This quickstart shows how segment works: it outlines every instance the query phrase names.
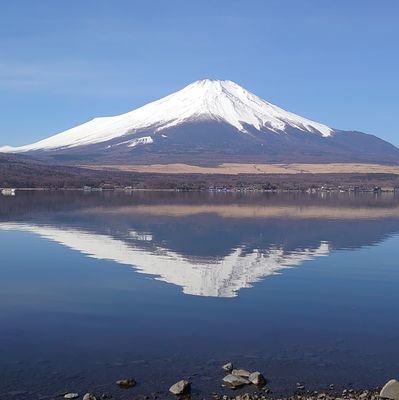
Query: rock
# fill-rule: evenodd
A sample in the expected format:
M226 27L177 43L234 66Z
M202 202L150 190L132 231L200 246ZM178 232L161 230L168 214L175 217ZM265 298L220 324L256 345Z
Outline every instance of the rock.
M120 387L126 389L131 388L135 386L136 386L136 381L133 379L122 379L124 380L120 380L116 381L116 384Z
M382 389L380 393L380 397L389 399L394 400L399 400L399 383L397 380L393 379L388 382L385 385Z
M189 381L185 380L182 380L178 382L171 386L169 390L172 394L177 395L189 394L191 391L191 384Z
M297 390L305 390L305 385L303 383L299 382L296 384Z
M223 378L223 381L229 385L234 388L237 388L246 385L250 384L250 381L244 377L237 375L229 374Z
M226 364L222 366L222 369L228 372L231 372L233 369L233 364L230 362L226 363Z
M233 369L231 373L233 375L242 377L247 378L249 377L250 373L249 371L242 369Z
M254 372L249 375L248 380L253 384L257 386L263 386L266 384L266 380L263 375L259 372Z
M92 393L87 393L83 396L83 400L97 400L96 396Z
M64 395L64 399L75 399L79 397L79 394L77 393L67 393Z

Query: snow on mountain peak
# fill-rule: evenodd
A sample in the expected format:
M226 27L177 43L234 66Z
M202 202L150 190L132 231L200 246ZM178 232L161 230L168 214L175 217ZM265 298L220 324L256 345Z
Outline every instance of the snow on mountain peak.
M86 123L30 145L19 147L4 146L0 148L0 152L24 152L38 150L48 150L75 147L103 142L142 130L153 130L154 134L168 128L173 127L185 122L191 122L201 120L212 120L224 122L234 127L242 133L247 133L247 128L252 127L258 130L266 129L278 133L284 133L287 129L292 128L308 133L312 133L327 137L333 133L332 129L327 126L307 119L286 111L258 97L232 81L204 79L193 82L181 90L127 113L112 117L96 118ZM151 143L152 137L146 143Z
M325 125L312 121L289 112L266 101L251 93L233 81L204 79L194 82L175 94L187 95L188 98L196 99L196 110L203 115L224 121L235 127L242 132L246 132L245 125L251 126L259 130L265 128L277 132L283 132L289 127L295 128L305 132L318 133L324 136L329 136L333 133L332 129Z

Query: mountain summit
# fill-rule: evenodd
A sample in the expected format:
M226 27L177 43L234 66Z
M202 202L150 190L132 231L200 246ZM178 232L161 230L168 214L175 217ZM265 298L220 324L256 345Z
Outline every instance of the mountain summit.
M33 144L19 147L4 146L0 148L0 152L17 153L33 153L65 160L84 159L95 161L150 163L155 162L183 162L194 161L215 163L229 161L257 162L324 161L363 161L394 162L399 161L399 149L388 143L371 135L355 132L348 132L337 130L294 114L263 100L232 81L204 79L194 82L181 90L130 112L118 116L97 118L86 123Z

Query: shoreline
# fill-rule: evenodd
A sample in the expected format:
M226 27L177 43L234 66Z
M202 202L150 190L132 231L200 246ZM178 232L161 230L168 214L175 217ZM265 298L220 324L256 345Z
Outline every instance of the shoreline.
M179 192L210 193L307 193L311 194L326 193L350 193L354 194L359 193L395 193L399 192L399 188L383 188L379 187L359 189L355 190L351 189L335 188L330 188L326 189L322 188L316 188L300 189L296 188L288 189L261 189L257 188L245 189L223 188L219 189L193 188L184 189L174 188L122 188L117 187L113 188L94 188L88 189L77 187L54 188L50 187L0 187L0 192L4 190L13 190L22 192L35 191L55 192L56 191L71 191L91 193L102 192L107 192L124 193L128 194L132 192Z
M48 380L45 375L39 374L33 387L31 382L26 385L18 379L3 379L0 383L0 399L5 400L49 400L53 399L76 400L161 400L165 399L174 400L206 399L213 400L382 400L399 400L399 381L390 378L396 373L387 372L385 376L375 380L371 372L363 377L363 383L354 381L345 383L334 378L313 379L314 375L310 375L305 371L296 377L305 380L287 382L287 373L283 370L276 374L264 374L254 366L248 370L240 367L252 364L239 363L237 367L231 361L221 366L220 360L211 372L204 363L194 370L190 368L173 368L173 374L170 369L150 376L143 376L140 368L134 372L130 369L108 368L105 373L93 380L88 371L70 371L71 375L58 376L56 385Z
M129 188L136 191L152 190L175 191L275 191L310 191L319 190L372 191L376 188L386 191L399 191L399 166L355 164L224 164L214 167L167 165L150 166L96 165L83 167L67 165L54 165L17 160L0 161L0 187L5 188L18 188L42 190L94 188Z
M389 383L395 380L391 380L376 387L355 388L349 387L337 391L334 384L330 384L328 388L316 390L306 387L304 383L297 383L297 387L295 390L280 392L274 392L272 387L267 383L263 387L241 388L234 388L226 387L219 391L205 392L198 389L195 385L195 380L189 379L177 382L168 389L166 386L164 390L151 390L145 391L141 390L140 383L131 378L120 380L114 383L113 388L109 390L105 390L109 385L104 385L102 391L98 388L94 390L87 389L82 391L73 391L73 386L70 387L71 391L58 392L51 394L45 394L41 392L17 389L5 392L0 392L1 398L5 400L10 399L33 399L48 400L58 398L68 400L96 400L129 399L151 400L174 399L184 400L195 399L224 400L377 400L381 399L396 400L396 396L381 396L382 392ZM173 393L173 387L184 381L189 384L187 389L179 393Z

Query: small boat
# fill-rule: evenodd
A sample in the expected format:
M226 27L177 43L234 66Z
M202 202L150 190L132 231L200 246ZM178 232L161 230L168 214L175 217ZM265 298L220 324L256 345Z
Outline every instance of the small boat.
M5 196L15 196L16 192L16 189L8 188L6 188L1 190L1 194Z

